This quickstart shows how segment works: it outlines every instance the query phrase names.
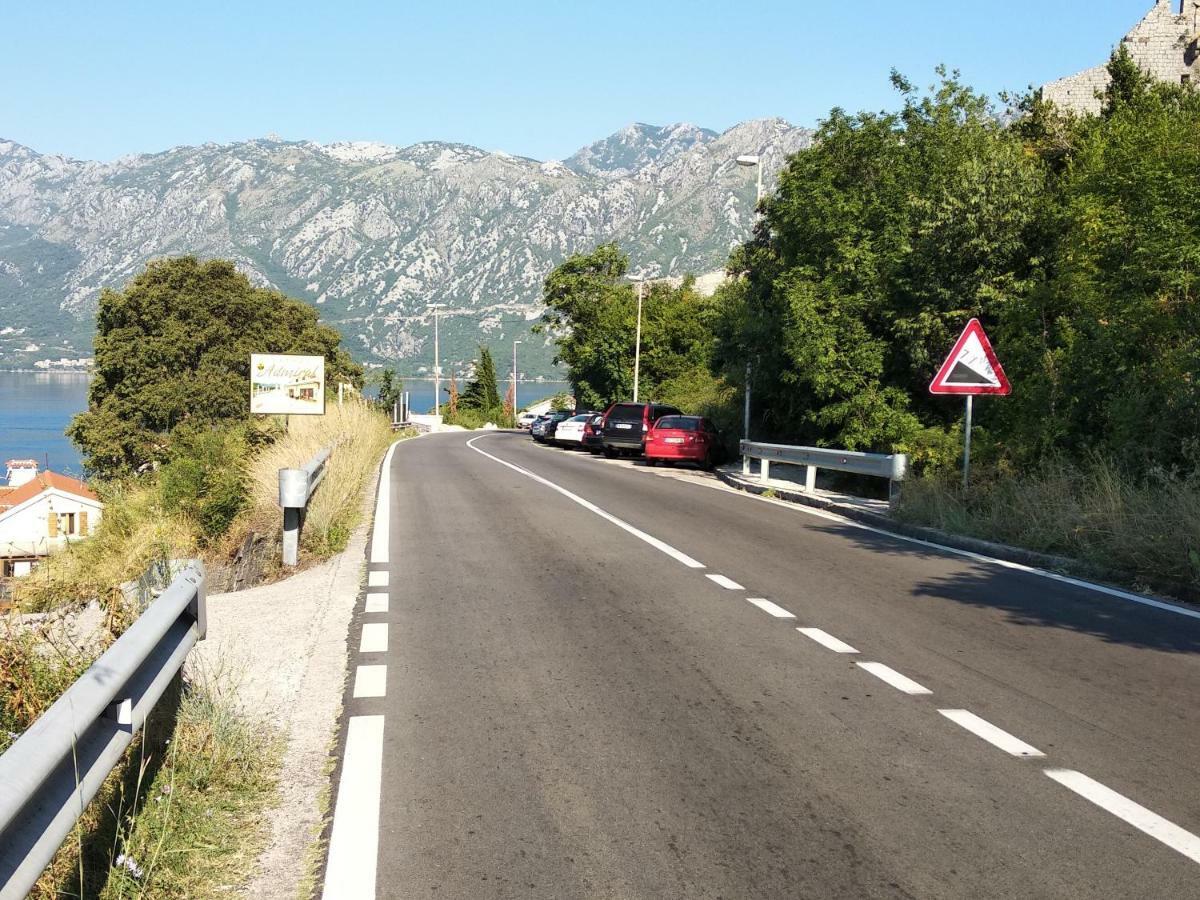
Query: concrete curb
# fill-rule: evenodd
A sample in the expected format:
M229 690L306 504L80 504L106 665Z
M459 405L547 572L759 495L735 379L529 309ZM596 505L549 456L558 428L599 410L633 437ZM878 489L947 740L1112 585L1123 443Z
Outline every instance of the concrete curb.
M910 538L1048 571L1095 578L1096 573L1077 561L979 539L949 533L928 527L910 524L850 504L840 503L827 497L809 494L802 491L769 487L722 469L717 469L716 474L724 483L736 489L761 496L771 491L776 498L828 511L869 526Z

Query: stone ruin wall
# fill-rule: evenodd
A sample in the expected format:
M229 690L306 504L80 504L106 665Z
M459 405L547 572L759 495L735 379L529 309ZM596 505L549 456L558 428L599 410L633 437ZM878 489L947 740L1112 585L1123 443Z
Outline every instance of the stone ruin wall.
M1170 0L1158 0L1155 6L1122 40L1135 63L1154 78L1175 83L1190 81L1200 84L1200 60L1198 56L1200 29L1200 0L1181 0L1178 7ZM1087 114L1099 113L1103 104L1100 96L1109 85L1109 77L1105 64L1043 85L1043 97L1062 109Z

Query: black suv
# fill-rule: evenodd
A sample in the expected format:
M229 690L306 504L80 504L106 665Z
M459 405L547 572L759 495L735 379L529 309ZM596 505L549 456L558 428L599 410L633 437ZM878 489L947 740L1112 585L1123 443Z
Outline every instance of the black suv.
M645 437L651 426L661 418L668 415L682 415L681 411L673 406L651 403L620 402L612 405L605 414L600 431L603 441L603 451L607 457L612 458L622 453L639 454L643 452Z

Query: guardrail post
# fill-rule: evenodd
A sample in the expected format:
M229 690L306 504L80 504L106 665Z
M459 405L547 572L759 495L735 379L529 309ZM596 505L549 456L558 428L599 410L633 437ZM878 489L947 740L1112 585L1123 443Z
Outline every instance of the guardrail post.
M742 460L742 475L748 477L751 473L751 458L749 455L748 451L743 451Z
M308 501L308 473L302 469L279 469L279 502L284 514L282 546L283 565L294 567L298 565L298 555L300 531L303 523L303 513Z
M812 493L815 489L817 469L818 467L814 465L806 465L805 484L805 492Z
M766 483L769 479L770 461L764 457L760 459L760 481Z

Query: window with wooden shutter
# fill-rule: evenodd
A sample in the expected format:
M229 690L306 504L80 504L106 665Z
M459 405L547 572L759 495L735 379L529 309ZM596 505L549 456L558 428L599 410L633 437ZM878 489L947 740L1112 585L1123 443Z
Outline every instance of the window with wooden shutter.
M51 510L48 514L47 523L48 521L48 536L55 539L58 535L58 516Z
M88 512L85 510L81 510L79 514L79 534L85 537L88 533Z

